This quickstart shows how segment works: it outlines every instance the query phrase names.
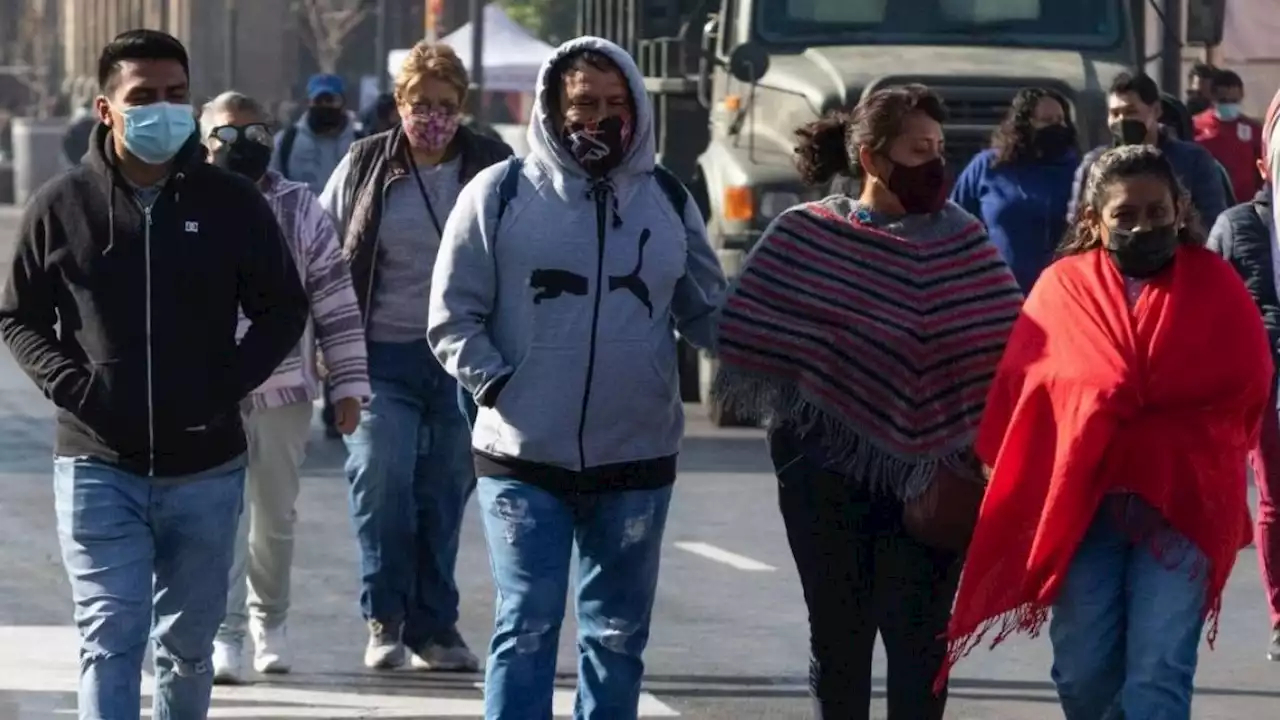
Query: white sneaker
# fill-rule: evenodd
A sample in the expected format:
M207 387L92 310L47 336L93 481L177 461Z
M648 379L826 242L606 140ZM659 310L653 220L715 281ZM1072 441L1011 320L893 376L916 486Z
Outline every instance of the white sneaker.
M215 640L213 655L214 676L212 681L216 685L234 685L243 683L243 659L242 647L237 643Z
M411 667L422 670L446 672L478 672L480 667L479 660L469 648L456 629L450 629L422 647L414 650L411 657Z
M254 643L254 668L257 672L265 674L284 674L290 672L292 659L288 643L286 626L282 624L272 628L267 628L252 622L251 627Z
M369 621L369 638L364 657L364 665L370 669L387 670L401 667L406 662L406 651L400 639L400 626L388 627L377 621Z

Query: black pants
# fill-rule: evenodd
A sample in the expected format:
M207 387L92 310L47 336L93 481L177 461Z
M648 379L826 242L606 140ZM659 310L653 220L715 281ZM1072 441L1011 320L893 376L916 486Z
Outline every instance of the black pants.
M779 500L791 550L799 571L810 620L810 687L817 720L867 720L870 712L873 652L877 632L883 639L888 662L887 695L889 720L939 720L943 715L947 693L936 696L931 689L946 654L945 634L961 565L954 555L927 547L907 536L901 524L901 503L893 497L879 497L804 458L791 434L777 430L770 436L770 450L779 480Z

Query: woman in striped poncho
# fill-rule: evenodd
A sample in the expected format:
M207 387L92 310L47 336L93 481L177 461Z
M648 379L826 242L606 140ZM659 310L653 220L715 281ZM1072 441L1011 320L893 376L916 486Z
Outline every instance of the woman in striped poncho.
M976 219L946 199L948 188L942 132L943 104L933 92L919 85L876 91L848 115L831 116L799 130L798 166L809 183L826 183L837 174L860 174L860 196L835 196L788 210L775 220L757 245L725 309L721 327L717 396L740 415L769 418L769 447L779 480L780 504L811 618L811 686L817 718L848 720L869 717L873 647L878 632L887 648L889 718L941 718L946 696L930 689L946 654L945 633L959 568L957 554L932 548L905 532L902 507L930 489L940 471L973 468L972 444L990 381L1022 299L1016 281Z

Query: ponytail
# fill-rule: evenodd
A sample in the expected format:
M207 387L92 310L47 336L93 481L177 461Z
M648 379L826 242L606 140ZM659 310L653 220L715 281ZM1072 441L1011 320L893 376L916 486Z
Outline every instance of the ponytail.
M803 182L811 186L825 185L838 175L851 175L847 140L851 121L846 113L836 112L801 127L794 131L800 142L795 149L795 163Z

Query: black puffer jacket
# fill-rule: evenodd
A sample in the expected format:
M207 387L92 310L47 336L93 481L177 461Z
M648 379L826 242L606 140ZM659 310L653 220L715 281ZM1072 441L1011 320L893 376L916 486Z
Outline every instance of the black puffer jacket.
M1208 247L1230 262L1241 276L1260 310L1271 342L1274 360L1280 368L1280 297L1277 292L1275 259L1273 250L1271 188L1269 184L1262 188L1252 201L1235 206L1219 216L1210 233Z

